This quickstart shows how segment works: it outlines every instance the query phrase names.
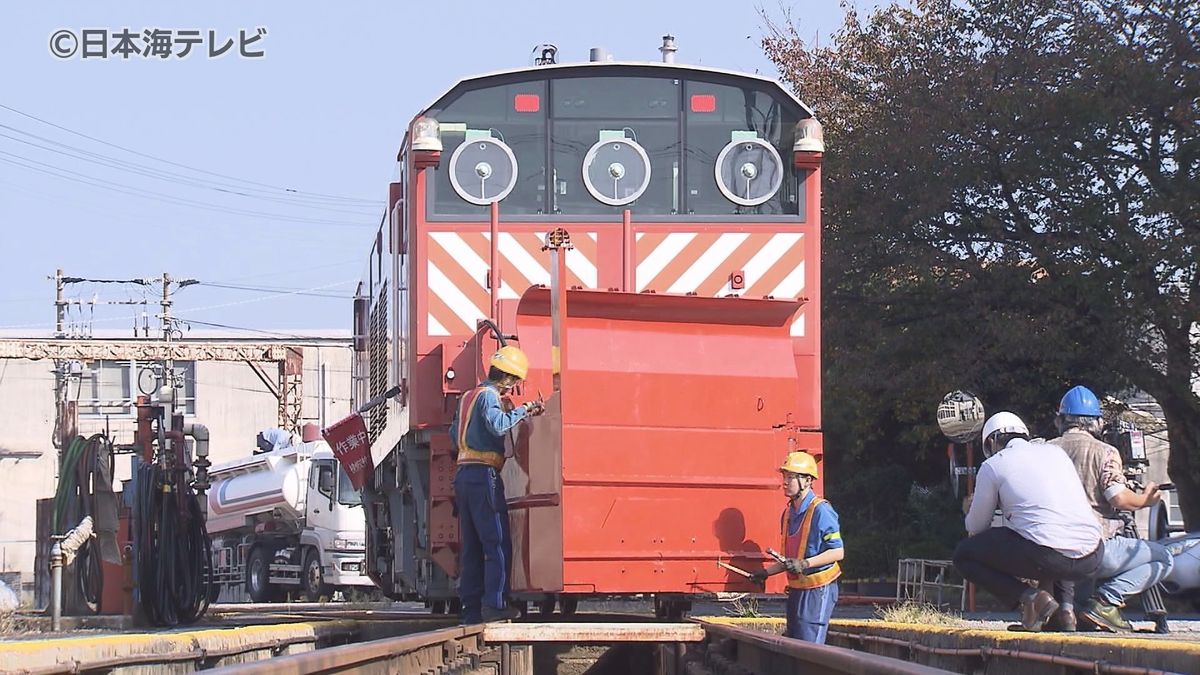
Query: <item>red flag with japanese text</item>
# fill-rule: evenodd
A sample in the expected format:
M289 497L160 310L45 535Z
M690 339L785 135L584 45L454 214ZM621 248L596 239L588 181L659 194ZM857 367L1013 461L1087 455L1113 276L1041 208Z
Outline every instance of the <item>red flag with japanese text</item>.
M370 444L364 420L358 413L354 413L321 431L322 435L341 464L356 489L360 489L369 479L374 468L370 456Z

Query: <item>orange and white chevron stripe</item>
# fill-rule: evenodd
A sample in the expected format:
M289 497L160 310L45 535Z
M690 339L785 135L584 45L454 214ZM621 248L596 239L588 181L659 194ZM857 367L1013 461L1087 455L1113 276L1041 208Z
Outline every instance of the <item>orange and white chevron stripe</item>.
M672 232L668 233L639 233L636 237L636 285L638 291L652 290L658 293L693 293L708 297L724 296L734 292L745 297L797 298L805 289L804 234L795 232L781 233ZM730 274L741 269L744 275L744 290L731 290ZM801 337L805 334L804 313L800 312L791 329L791 335Z
M431 232L428 236L428 335L433 336L473 334L478 320L487 318L491 295L487 287L491 241L491 232L460 232ZM500 299L517 299L530 285L550 285L549 255L541 250L546 233L500 233L498 248L501 258L501 284L499 295ZM566 254L567 285L597 289L597 233L573 233L572 242L574 248Z

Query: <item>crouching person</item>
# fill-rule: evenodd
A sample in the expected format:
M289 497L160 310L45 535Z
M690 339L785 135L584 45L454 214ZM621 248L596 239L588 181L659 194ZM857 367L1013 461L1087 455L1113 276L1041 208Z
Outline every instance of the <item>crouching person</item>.
M1008 605L1019 608L1022 627L1037 632L1059 606L1050 593L1029 587L1023 580L1076 581L1099 575L1105 554L1100 530L1071 459L1059 447L1039 441L1031 443L1027 426L1014 413L1000 412L987 419L982 432L985 459L978 472L965 523L969 537L958 544L953 562L965 579L980 586ZM992 528L993 514L998 507L1003 514L1003 526Z
M1119 536L1105 541L1102 560L1096 573L1098 584L1091 598L1082 609L1082 616L1088 621L1109 632L1129 632L1133 630L1131 625L1119 611L1124 605L1124 598L1149 589L1166 577L1173 568L1174 560L1167 548L1159 543L1123 536Z
M782 490L789 501L781 516L781 529L784 561L775 563L752 573L751 579L761 583L770 575L787 572L786 636L820 644L826 643L829 622L838 598L837 580L841 572L838 562L845 557L838 516L831 504L814 493L811 486L819 476L816 459L806 452L790 452L779 470L782 475Z

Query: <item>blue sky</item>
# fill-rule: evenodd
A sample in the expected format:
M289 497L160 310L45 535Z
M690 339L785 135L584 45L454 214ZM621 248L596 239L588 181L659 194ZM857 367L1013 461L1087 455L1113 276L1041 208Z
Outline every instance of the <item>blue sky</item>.
M676 35L679 61L775 75L761 51L762 22L754 2L612 0L606 3L484 2L327 2L273 1L141 2L62 0L42 3L5 2L0 10L6 38L0 42L0 247L0 330L38 333L54 326L52 273L59 266L69 275L96 278L144 278L168 272L175 276L263 291L193 285L175 294L177 315L199 322L285 332L287 328L349 329L351 293L379 216L404 128L416 112L464 75L528 65L533 46L547 41L559 46L559 62L587 60L589 46L606 46L617 59L658 60L662 34ZM127 27L137 34L143 29L199 30L202 38L235 39L234 47L221 58L208 58L206 42L195 46L188 58L58 58L50 53L51 36L60 30L107 29L114 32ZM789 7L805 38L829 36L842 21L837 0L766 4L775 17ZM139 301L143 292L136 286L81 284L69 287L68 298ZM95 331L130 328L132 311L125 307L97 307L90 316ZM252 59L236 55L239 30L254 34L260 26L268 32L256 45L266 56Z

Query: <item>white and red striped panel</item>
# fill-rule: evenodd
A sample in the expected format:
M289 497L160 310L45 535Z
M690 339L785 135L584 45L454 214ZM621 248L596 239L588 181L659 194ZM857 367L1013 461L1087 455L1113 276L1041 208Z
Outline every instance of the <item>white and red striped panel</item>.
M693 293L710 298L735 293L747 297L797 298L804 290L806 271L804 249L806 241L801 233L644 232L636 234L636 290L678 294ZM487 317L490 300L487 284L490 250L490 232L431 232L428 236L428 334L434 337L473 333L478 320ZM544 233L501 233L499 244L501 263L500 299L516 299L530 285L549 285L549 255L541 250ZM568 285L598 288L597 232L573 236L574 249L567 253ZM738 270L744 272L744 290L732 291L729 275ZM790 329L793 336L805 336L804 312L800 313Z
M736 293L745 297L797 298L804 291L806 270L803 233L778 233L672 232L668 233L638 233L636 244L637 257L636 284L638 291L651 290L660 293L694 293L708 298ZM806 333L803 310L792 324L791 335L801 337ZM744 276L744 290L731 290L730 275L740 269Z
M478 320L489 317L490 293L487 287L491 240L490 232L460 232L430 232L428 238L428 334L432 336L460 335L473 333ZM500 299L516 299L531 285L550 285L549 253L541 251L546 233L500 233L498 249L501 256L501 285L499 295ZM588 288L597 288L597 233L573 233L572 242L574 248L566 253L567 285Z

